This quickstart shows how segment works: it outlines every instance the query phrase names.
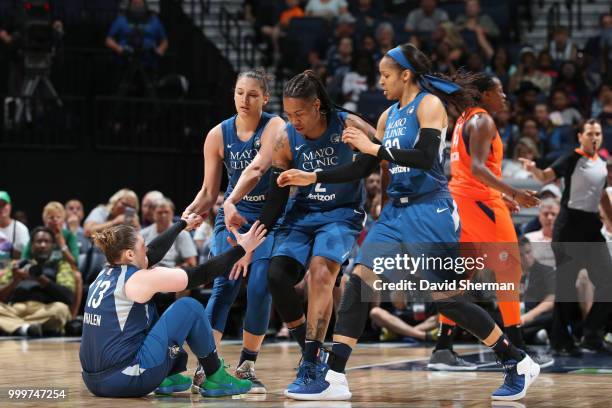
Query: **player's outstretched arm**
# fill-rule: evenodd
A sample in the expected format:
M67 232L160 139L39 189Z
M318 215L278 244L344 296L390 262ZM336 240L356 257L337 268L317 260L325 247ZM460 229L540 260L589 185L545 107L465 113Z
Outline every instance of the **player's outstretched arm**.
M185 230L190 230L196 227L202 222L202 218L195 214L190 214L186 220L182 219L173 224L172 226L152 240L147 246L147 251L148 265L151 266L155 265L161 261L174 243L181 231Z
M284 120L279 117L271 119L262 133L261 142L261 146L257 154L251 162L243 171L233 190L224 202L223 207L226 227L232 226L239 227L243 225L246 221L239 213L236 208L236 204L257 185L263 176L272 165L275 141L276 136L282 132L285 126Z
M208 134L205 141L203 150L204 162L204 177L202 186L191 204L187 207L183 213L182 218L185 219L192 213L202 215L209 211L216 201L219 193L222 173L223 155L223 139L221 126L217 124Z
M218 276L228 274L233 264L248 252L252 252L264 241L266 233L265 227L257 221L246 234L239 234L234 228L232 232L236 235L238 245L230 250L210 259L202 265L182 269L174 268L157 267L150 269L143 269L134 273L125 285L125 293L128 298L139 303L145 303L151 299L156 292L177 292L202 285L211 281Z

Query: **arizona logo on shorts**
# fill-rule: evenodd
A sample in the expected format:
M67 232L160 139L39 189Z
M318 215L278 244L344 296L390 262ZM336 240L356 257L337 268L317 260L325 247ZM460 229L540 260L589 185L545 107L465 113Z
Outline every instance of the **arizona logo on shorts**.
M173 345L169 347L169 354L170 358L174 359L179 355L180 351L181 351L179 346L177 345Z

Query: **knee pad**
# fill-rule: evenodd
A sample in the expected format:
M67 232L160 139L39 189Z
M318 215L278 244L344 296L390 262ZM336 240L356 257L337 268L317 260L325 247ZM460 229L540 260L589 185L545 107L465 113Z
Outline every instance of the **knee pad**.
M275 257L271 259L268 274L268 288L274 303L281 317L284 322L291 322L300 319L304 314L301 300L295 291L294 287L303 276L303 266L293 258L283 256L281 257Z
M340 335L356 339L360 337L363 332L368 317L369 307L369 302L362 300L362 290L367 291L373 290L356 275L352 274L345 286L344 292L341 300L338 312L338 317L335 328L334 333Z

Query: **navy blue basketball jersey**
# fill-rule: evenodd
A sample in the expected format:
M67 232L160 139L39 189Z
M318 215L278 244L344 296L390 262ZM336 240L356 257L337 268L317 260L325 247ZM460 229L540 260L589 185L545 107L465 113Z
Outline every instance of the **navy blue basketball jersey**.
M248 166L258 153L261 145L261 138L266 125L275 115L263 112L256 130L250 139L245 142L241 141L238 136L235 122L237 114L221 123L223 138L224 162L228 175L228 186L225 195L225 199L229 196L241 175L243 170ZM261 178L257 185L246 195L242 199L236 206L239 211L259 213L263 207L269 185L270 175L270 169Z
M344 122L348 114L344 112L336 112L331 116L329 125L323 135L315 140L307 139L302 135L289 123L286 128L293 160L293 167L308 172L330 170L353 161L354 152L348 145L342 142L341 137L344 127ZM358 208L362 206L364 195L363 184L360 180L352 182L335 184L331 183L317 183L309 186L299 187L295 200L295 205L313 211L327 211L342 207Z
M444 173L444 154L446 129L443 129L441 142L438 157L433 166L430 170L417 169L398 165L394 163L389 164L390 181L387 191L389 197L393 198L415 196L419 196L437 191L447 190L447 179ZM419 104L428 93L423 91L405 106L399 109L399 102L393 105L389 111L382 143L384 147L402 149L413 149L418 140L420 127L417 115Z
M148 331L157 319L156 309L151 301L145 304L136 303L126 297L124 288L127 281L139 268L132 265L106 266L90 286L85 302L83 327L80 351L80 357L82 368L86 373L96 373L115 367L128 364L133 361L145 338Z

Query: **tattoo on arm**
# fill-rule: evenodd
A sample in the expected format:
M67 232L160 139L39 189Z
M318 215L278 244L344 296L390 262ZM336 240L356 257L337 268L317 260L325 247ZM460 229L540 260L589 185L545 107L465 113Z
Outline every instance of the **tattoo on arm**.
M316 325L307 320L307 327L306 338L311 339L315 339L324 338L325 336L329 321L323 317L319 317L316 321Z
M274 147L273 154L272 166L286 170L290 167L290 163L291 159L287 157L288 138L286 130L284 131L277 136Z

